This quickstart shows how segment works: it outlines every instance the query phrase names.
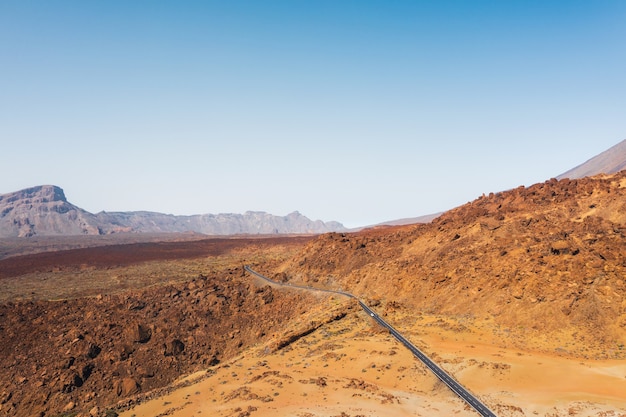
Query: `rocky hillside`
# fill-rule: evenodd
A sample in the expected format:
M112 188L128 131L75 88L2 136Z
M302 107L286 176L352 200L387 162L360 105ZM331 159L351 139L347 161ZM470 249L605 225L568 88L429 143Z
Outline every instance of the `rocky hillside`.
M574 180L554 180L501 193L486 195L444 214L429 224L372 229L356 234L326 234L314 240L294 259L277 270L282 279L344 289L361 296L402 303L418 311L490 319L510 331L533 332L538 338L548 334L569 333L574 339L570 353L584 356L585 346L601 346L607 356L624 357L626 341L626 170L619 174Z
M277 216L262 212L247 212L243 214L208 214L188 216L178 216L149 212L121 212L92 214L68 202L62 189L52 185L44 185L30 188L0 196L0 238L7 237L54 236L69 235L99 235L123 232L144 233L178 233L193 232L214 235L249 234L321 233L346 230L340 223L332 222L313 221L297 212L284 216Z
M626 140L623 141L580 165L558 176L557 179L565 179L563 178L576 179L601 174L612 174L620 171L626 169Z
M277 344L281 344L282 336L289 337L285 317L296 317L309 306L320 301L313 295L288 293L275 290L268 286L257 286L240 272L232 270L211 277L201 276L191 281L116 295L107 295L59 302L41 301L0 304L0 416L75 416L110 416L104 408L137 393L163 387L182 375L207 368L238 353L241 348L278 334Z

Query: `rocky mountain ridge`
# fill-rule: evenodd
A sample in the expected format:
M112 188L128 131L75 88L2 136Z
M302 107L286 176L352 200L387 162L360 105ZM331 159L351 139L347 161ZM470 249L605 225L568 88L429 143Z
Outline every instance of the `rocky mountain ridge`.
M285 216L278 216L263 212L255 212L249 211L243 214L206 214L186 216L179 216L145 211L131 212L102 212L93 214L68 202L62 189L53 185L42 185L21 190L16 192L0 195L0 238L15 237L78 235L103 235L115 233L183 233L192 232L210 235L256 234L314 234L346 230L339 222L314 221L295 211Z

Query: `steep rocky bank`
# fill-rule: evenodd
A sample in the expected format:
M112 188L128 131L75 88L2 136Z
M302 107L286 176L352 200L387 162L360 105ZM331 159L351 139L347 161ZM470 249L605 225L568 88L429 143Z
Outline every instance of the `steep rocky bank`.
M586 349L593 348L604 357L626 357L626 193L626 171L615 175L572 180L556 180L486 196L445 213L430 224L391 228L374 229L357 234L328 234L319 237L277 271L282 278L311 284L346 289L362 296L400 302L421 311L489 318L511 329L538 335L548 332L569 332L575 341L569 353L586 356Z

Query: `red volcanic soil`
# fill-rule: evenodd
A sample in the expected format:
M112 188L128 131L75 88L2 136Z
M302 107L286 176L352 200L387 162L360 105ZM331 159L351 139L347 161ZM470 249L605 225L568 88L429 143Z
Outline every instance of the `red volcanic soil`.
M214 238L194 241L172 242L149 242L84 248L49 252L18 256L0 260L0 279L19 276L32 273L38 273L77 268L87 266L98 268L127 266L149 261L190 259L208 256L219 256L236 249L252 246L262 249L284 244L294 245L309 241L312 236L280 236L278 237L244 238Z

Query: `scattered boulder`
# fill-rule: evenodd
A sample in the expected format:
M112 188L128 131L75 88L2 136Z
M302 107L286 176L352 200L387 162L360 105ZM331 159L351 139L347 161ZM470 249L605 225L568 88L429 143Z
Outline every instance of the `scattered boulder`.
M62 386L62 393L69 393L73 391L77 388L82 386L84 381L75 371L67 375L65 381Z
M95 359L100 353L102 349L97 345L92 343L90 343L87 352L87 356L92 359Z
M183 342L178 339L174 339L169 341L164 345L164 355L167 356L176 356L180 354L184 351L185 346Z
M81 375L80 375L84 383L91 375L95 367L92 363L90 363L83 366L81 371Z
M152 335L152 330L150 327L137 323L132 323L127 329L127 338L130 342L135 343L147 343L151 339Z
M141 389L139 383L134 379L129 377L118 380L114 383L114 389L118 396L124 397L138 393Z
M76 406L76 404L72 401L66 404L66 405L63 409L65 412L73 410Z
M552 243L550 249L551 253L554 255L568 254L573 255L577 255L580 251L577 249L572 247L570 243L566 240L559 240Z

